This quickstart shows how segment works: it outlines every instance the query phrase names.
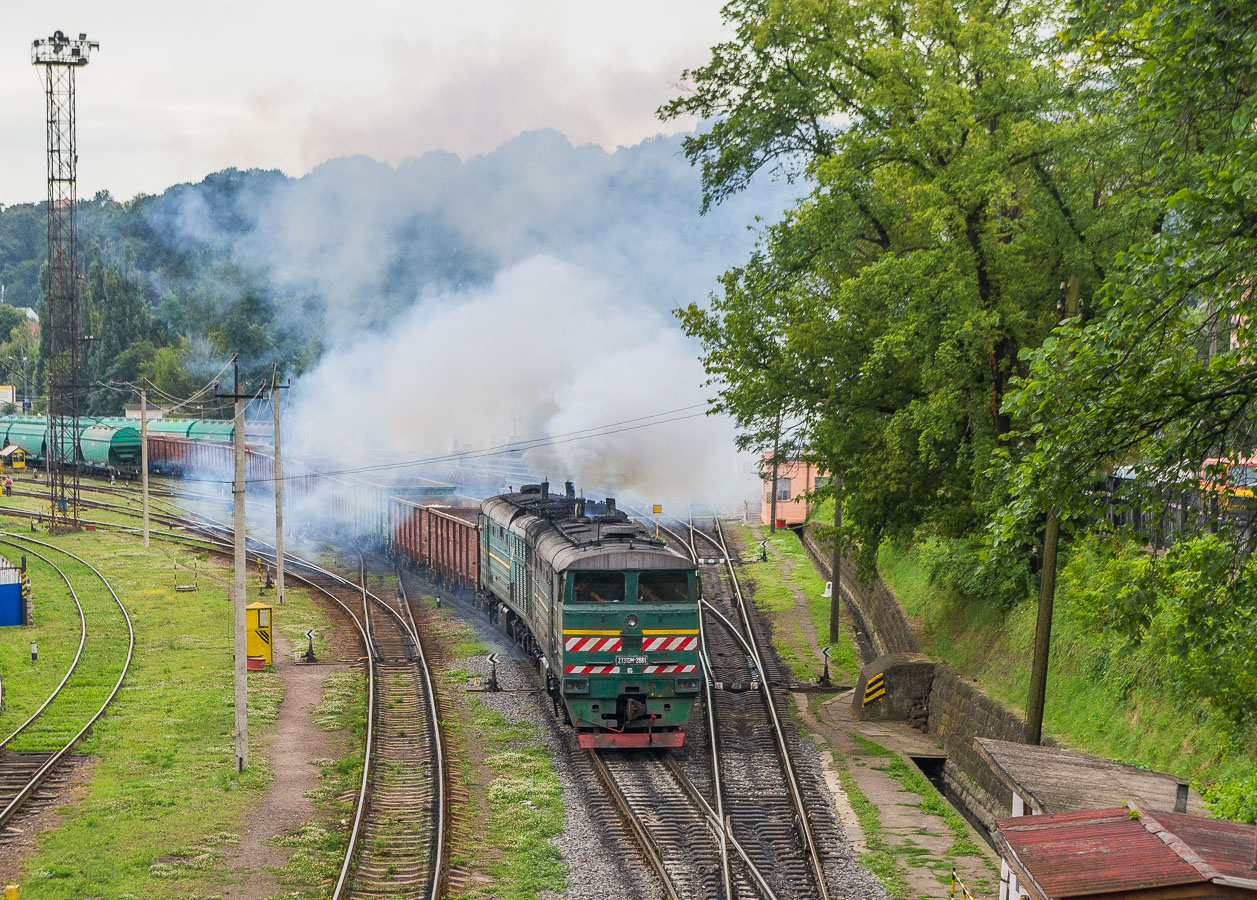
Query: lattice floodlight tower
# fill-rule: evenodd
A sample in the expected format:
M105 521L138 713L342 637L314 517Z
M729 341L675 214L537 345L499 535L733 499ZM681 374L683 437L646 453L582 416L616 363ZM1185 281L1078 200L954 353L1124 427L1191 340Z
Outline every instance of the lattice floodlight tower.
M79 478L74 451L78 432L80 339L79 285L76 232L76 177L75 74L99 45L81 34L74 40L58 30L50 37L32 42L32 64L44 67L47 108L47 217L48 270L43 324L47 336L48 420L46 455L49 486L51 526L56 530L79 526Z

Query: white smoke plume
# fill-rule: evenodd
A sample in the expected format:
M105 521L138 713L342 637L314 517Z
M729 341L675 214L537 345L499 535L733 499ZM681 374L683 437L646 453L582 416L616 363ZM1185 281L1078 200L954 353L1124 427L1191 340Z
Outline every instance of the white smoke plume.
M555 438L553 446L528 451L529 468L559 482L568 478L592 493L613 492L667 505L673 512L709 498L727 505L755 491L734 448L732 422L725 417L702 415L709 393L695 346L686 340L673 321L655 307L572 263L539 255L504 269L486 286L425 296L382 334L357 334L334 346L294 388L290 430L295 444L312 453L331 444L353 454L385 452L403 461L450 452L452 440L465 449L495 446L514 439ZM688 418L642 428L628 421L673 410ZM616 423L626 430L572 441L563 436Z

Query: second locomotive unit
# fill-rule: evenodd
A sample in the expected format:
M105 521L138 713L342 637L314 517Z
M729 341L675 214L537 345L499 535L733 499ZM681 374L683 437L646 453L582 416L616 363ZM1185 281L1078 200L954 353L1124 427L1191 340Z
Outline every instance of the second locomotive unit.
M692 561L667 547L615 508L614 500L587 505L568 484L564 495L551 495L545 483L483 501L480 512L480 588L489 595L499 622L539 660L556 707L572 724L583 747L678 747L684 743L684 726L700 688L697 569Z

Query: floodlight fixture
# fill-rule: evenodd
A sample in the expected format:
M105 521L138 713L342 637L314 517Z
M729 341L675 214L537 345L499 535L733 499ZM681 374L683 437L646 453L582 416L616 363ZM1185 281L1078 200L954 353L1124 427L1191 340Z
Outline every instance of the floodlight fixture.
M99 42L88 40L85 33L80 33L77 39L70 38L58 29L51 37L33 40L32 45L32 64L41 65L64 65L83 66L89 62L91 51L99 49Z

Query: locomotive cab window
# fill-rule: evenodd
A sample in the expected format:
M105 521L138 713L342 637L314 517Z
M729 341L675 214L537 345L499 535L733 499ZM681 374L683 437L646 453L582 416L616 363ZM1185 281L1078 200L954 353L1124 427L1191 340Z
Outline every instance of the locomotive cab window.
M663 602L685 602L689 595L689 577L687 571L643 571L637 575L638 602L646 603Z
M597 572L578 572L574 574L572 596L574 603L608 603L623 602L625 598L625 580L622 572L607 573Z

